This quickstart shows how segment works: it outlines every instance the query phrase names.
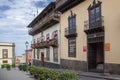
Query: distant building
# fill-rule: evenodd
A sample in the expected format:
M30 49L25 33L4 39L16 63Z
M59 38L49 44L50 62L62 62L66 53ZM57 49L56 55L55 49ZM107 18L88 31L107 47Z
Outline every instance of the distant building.
M16 56L15 58L15 62L17 66L21 63L22 57L23 56Z
M23 54L22 55L21 63L26 63L26 54L25 53Z
M0 42L0 68L2 64L10 64L11 65L15 63L15 44L13 43L4 43Z
M32 65L32 49L30 49L26 51L27 55L27 61L28 65L30 62Z

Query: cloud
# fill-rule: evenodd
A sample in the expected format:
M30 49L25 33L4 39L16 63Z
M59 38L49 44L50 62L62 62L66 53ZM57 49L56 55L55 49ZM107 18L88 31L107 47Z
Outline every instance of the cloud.
M25 47L25 41L29 41L30 44L32 39L28 34L28 29L26 28L27 26L35 17L34 15L37 15L37 11L38 9L39 13L45 8L45 6L52 1L56 1L54 0L0 0L0 38L1 36L0 42L15 42L16 46L16 54L19 54L24 53Z

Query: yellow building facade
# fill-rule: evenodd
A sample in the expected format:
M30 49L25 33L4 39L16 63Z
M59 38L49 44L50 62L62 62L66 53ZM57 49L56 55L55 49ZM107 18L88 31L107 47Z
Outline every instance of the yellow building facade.
M72 69L76 70L91 71L105 72L114 73L119 73L120 75L120 68L119 70L120 64L120 48L119 50L120 45L119 40L120 42L120 36L119 38L120 30L120 13L119 6L120 0L75 0L57 0L56 3L56 10L58 10L61 12L60 23L60 30L61 34L60 38L61 43L61 47L60 51L61 55L61 68Z
M26 63L26 54L24 54L26 53L22 54L21 63Z
M2 64L11 64L9 65L15 64L15 44L13 43L4 43L0 42L0 68Z

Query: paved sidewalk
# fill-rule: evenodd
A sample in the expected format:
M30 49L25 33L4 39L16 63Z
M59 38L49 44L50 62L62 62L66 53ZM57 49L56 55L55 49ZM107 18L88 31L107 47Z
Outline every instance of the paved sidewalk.
M27 73L22 71L20 71L17 69L12 69L9 71L8 71L5 69L0 69L0 80L36 80L32 77L29 77L31 76Z
M87 72L77 71L64 69L55 69L62 72L66 71L70 72L68 71L75 72L80 78L85 77L86 77L86 79L84 80L87 80L87 77L90 78L96 78L96 80L100 80L98 79L103 80L120 80L120 75L112 75L108 73L101 73ZM81 78L81 80L82 80L82 79ZM88 80L89 80L89 79L88 78ZM91 80L92 80L93 79L91 79Z
M80 72L76 73L80 76L89 77L97 78L101 79L112 80L120 80L120 75L112 75L108 73L100 73L88 72Z

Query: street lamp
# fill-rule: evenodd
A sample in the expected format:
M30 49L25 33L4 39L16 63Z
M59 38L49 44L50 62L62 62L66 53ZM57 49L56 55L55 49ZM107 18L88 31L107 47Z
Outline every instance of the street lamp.
M27 53L29 42L27 41L25 42L26 48L26 67L28 64L28 59L27 61L28 55L28 53Z

